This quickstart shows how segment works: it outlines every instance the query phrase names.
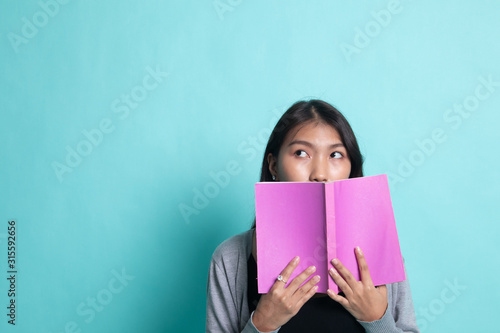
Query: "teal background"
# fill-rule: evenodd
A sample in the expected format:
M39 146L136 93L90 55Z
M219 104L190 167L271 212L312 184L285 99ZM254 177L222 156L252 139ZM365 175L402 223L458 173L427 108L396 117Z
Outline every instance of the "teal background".
M365 157L365 175L388 173L402 251L411 283L417 319L423 332L493 331L500 294L495 278L500 274L497 245L500 231L497 207L499 199L498 154L500 95L500 3L496 1L400 1L397 13L350 56L343 51L366 26L377 29L372 13L392 7L391 1L199 1L73 1L55 6L53 0L11 2L0 0L0 97L2 102L0 126L0 332L199 332L204 330L207 270L212 252L221 241L250 227L254 211L254 189L269 131L286 108L299 99L321 98L337 106L349 118ZM7 324L6 236L8 219L17 220L17 326ZM65 163L67 145L73 150L86 139L82 132L98 128L103 119L113 128L72 171L58 179L52 163ZM467 118L446 111L474 95L481 77L497 83ZM114 101L139 90L145 78L148 84L157 83L128 115L112 106ZM208 187L220 190L192 215L184 218L180 207L192 206L196 191ZM227 186L213 188L211 174L225 170L229 162L238 165ZM93 316L77 314L79 305L99 296L106 304ZM130 279L117 294L106 291L123 269ZM437 127L447 139L427 146L426 156L415 142L428 142ZM36 19L40 26L23 38L23 26ZM152 81L147 68L163 73L159 82ZM41 4L52 4L52 16L44 14ZM417 165L407 171L410 156ZM451 290L449 284L462 286Z

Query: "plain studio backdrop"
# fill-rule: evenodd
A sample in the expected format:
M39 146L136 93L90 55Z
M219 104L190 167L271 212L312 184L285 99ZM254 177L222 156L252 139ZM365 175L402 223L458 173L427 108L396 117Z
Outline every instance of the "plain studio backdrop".
M107 1L49 0L0 1L0 143L0 332L199 332L204 331L207 271L212 251L225 239L250 227L254 216L254 184L258 181L265 143L279 116L296 100L320 97L343 111L357 135L365 160L365 175L388 174L401 247L411 284L418 323L423 332L483 332L495 330L500 289L494 279L500 274L497 244L500 230L497 206L499 201L498 152L500 111L500 3L493 1L285 1L212 0L204 1ZM15 224L15 250L9 255L9 221Z

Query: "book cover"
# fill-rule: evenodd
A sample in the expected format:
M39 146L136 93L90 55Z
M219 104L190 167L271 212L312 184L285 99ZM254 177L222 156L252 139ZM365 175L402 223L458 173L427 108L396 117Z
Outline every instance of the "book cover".
M326 293L327 289L340 291L328 273L333 258L338 258L350 271L356 279L360 279L354 248L360 246L366 258L374 285L381 285L406 280L387 179L386 175L373 176L349 179L326 183L300 182L261 182L255 184L256 198L256 220L258 293L267 293L275 282L277 277L295 255L301 257L299 265L290 277L290 281L308 267L312 265L316 266L315 275L321 275L321 280L318 284L318 293Z

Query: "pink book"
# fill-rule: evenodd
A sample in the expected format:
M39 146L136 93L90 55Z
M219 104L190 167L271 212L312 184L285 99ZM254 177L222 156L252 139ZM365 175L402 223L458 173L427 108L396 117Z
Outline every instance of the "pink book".
M300 262L289 280L291 280L312 264L317 267L315 275L322 276L317 288L319 293L326 293L327 289L340 292L327 271L332 267L331 260L336 257L347 267L356 279L360 281L359 272L354 250L359 245L365 256L374 285L382 285L406 280L386 174L337 181L328 183L298 182L264 182L256 183L256 220L258 293L267 293L275 282L277 277L290 261L296 256L300 256Z

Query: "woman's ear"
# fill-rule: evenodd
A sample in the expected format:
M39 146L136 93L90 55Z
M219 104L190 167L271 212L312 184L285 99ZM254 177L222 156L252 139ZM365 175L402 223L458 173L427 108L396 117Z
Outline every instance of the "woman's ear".
M272 176L276 177L276 180L278 180L277 166L277 162L275 157L274 157L272 153L269 153L267 157L267 159L269 166L269 170Z

